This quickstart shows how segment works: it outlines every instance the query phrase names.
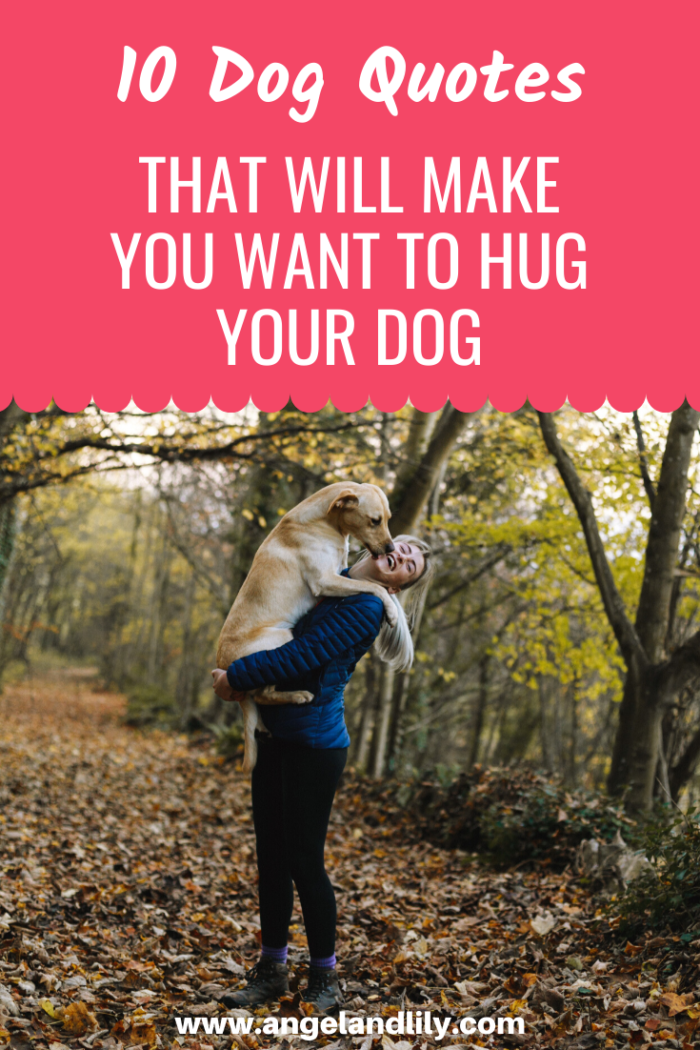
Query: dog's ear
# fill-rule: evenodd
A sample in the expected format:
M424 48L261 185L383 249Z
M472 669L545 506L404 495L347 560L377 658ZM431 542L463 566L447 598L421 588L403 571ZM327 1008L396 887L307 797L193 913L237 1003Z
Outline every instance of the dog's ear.
M388 517L391 517L391 512L388 498L385 492L379 486L375 486L379 494L383 504L387 512Z
M348 489L339 493L333 501L329 509L329 513L335 510L340 510L359 505L359 500L356 494L352 490Z

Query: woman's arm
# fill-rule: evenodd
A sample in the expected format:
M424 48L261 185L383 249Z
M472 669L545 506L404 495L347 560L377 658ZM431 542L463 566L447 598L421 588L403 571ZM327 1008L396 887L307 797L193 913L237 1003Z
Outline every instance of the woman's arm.
M256 652L233 662L226 673L231 690L243 692L293 680L322 667L344 652L358 644L368 648L374 640L380 629L384 610L382 601L374 595L363 593L346 598L326 617L303 635L275 649Z

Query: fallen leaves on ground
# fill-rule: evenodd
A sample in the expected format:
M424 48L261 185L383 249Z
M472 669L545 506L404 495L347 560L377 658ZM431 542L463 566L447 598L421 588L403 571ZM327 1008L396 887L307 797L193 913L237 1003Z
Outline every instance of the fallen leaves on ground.
M244 969L257 958L256 872L249 786L234 765L217 758L210 743L157 733L142 734L121 724L124 698L92 689L88 678L62 676L9 687L0 702L0 1044L26 1050L153 1048L169 1046L311 1046L309 1040L177 1034L175 1016L224 1016L220 995L239 986ZM340 791L329 832L327 862L340 904L338 950L349 1015L395 1016L402 1010L429 1010L435 1018L521 1017L525 1035L448 1037L446 1045L579 1047L668 1046L689 1049L697 1045L700 1021L700 936L648 937L627 946L614 937L615 922L600 915L571 872L553 874L544 867L495 873L464 852L443 850L416 839L409 822L389 820L381 805L371 806L351 776ZM404 1050L434 1045L434 1038L384 1036L320 1038L316 1045ZM301 915L296 911L290 955L293 994L303 987L306 951Z

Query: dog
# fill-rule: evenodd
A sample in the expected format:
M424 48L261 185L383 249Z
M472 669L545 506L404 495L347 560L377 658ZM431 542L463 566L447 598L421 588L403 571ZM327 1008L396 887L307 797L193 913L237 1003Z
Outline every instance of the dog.
M382 600L388 624L394 628L400 616L400 607L380 584L338 575L347 564L349 536L355 537L375 557L395 550L388 527L390 512L387 496L376 485L342 482L325 487L299 504L285 515L258 549L247 577L237 595L220 634L217 651L217 666L225 670L234 660L258 651L277 648L293 639L292 627L322 597L340 597L361 592L373 593ZM264 730L256 704L309 703L314 695L306 691L280 692L271 686L250 695L241 704L244 721L244 772L251 773L257 760L256 727Z

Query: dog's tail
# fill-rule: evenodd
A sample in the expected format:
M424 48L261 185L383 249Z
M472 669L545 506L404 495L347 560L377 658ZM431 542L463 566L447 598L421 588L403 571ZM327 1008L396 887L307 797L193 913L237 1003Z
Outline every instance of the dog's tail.
M411 668L414 657L414 649L411 631L404 608L395 595L390 595L397 611L397 624L391 628L385 618L375 643L376 650L381 659L386 662L395 670L401 672L407 671Z
M252 699L247 699L241 702L241 708L244 724L244 750L243 771L246 775L252 773L257 761L257 742L255 736L255 732L258 722L258 713L257 706Z

